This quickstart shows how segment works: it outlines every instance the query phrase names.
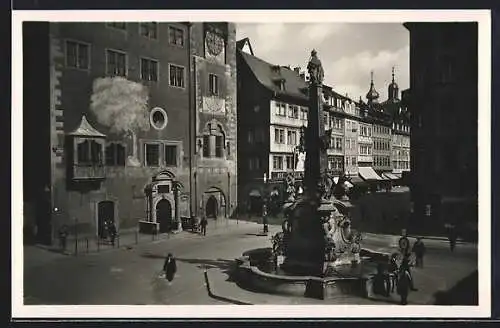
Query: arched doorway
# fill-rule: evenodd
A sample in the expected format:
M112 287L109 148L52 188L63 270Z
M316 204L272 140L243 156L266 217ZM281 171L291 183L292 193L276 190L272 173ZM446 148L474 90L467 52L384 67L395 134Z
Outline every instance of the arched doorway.
M165 199L162 199L157 203L156 208L156 220L159 224L159 232L161 233L169 231L172 229L172 209L171 205L169 201Z
M105 222L109 223L115 221L115 217L114 210L115 209L114 202L112 201L106 200L108 201L102 201L98 203L98 223L97 221L98 235L100 237L105 237Z
M216 219L218 215L218 203L216 197L212 195L212 196L209 197L206 204L206 214L207 218L211 218Z

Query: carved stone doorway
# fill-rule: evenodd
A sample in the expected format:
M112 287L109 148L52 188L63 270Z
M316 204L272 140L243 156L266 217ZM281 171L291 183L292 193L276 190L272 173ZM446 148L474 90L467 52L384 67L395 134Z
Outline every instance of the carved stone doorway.
M218 215L218 202L215 196L214 197L213 195L209 197L206 204L206 211L205 211L207 218L211 218L216 219Z
M159 232L162 233L172 230L173 225L172 216L172 208L170 203L171 202L165 199L162 199L157 203L156 208L156 219L159 224Z
M113 201L105 200L107 201L102 201L98 203L98 211L97 224L98 236L102 238L106 236L105 223L115 222L115 206Z

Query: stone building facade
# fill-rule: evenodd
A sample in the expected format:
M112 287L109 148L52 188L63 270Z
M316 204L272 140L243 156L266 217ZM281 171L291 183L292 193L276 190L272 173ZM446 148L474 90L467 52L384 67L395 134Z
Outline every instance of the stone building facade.
M24 117L40 117L38 123L25 121L24 133L31 142L25 142L24 149L29 154L25 160L25 206L33 209L34 223L40 241L50 243L58 228L65 224L76 228L79 232L99 235L104 221L113 221L119 229L134 227L140 222L163 231L178 229L181 221L194 215L205 215L215 218L229 217L237 199L236 118L236 81L235 28L233 24L180 23L41 23L24 23L23 40L26 53L39 55L26 55L23 62L33 70L25 71L24 81L48 88L30 93L27 85L24 94ZM113 78L108 96L119 89L118 82L133 92L143 88L147 91L147 103L143 112L132 114L144 118L142 127L116 129L118 125L127 127L132 116L115 113L112 120L103 118L112 104L100 111L92 110L92 98L97 89L92 87L98 78ZM37 178L33 172L40 166L46 167ZM117 101L127 97L115 97ZM37 160L35 154L43 154Z
M475 231L477 237L478 199L478 29L477 23L404 23L410 34L410 94L408 104L411 114L411 192L414 205L413 220L415 226L432 226L435 230L443 229L448 224L454 225L463 231Z

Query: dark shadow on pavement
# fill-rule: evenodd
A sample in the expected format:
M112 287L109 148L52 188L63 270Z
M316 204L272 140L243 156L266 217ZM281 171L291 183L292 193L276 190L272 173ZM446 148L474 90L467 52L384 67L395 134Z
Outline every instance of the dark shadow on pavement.
M198 268L206 270L207 269L211 269L215 268L220 270L220 271L228 276L227 281L232 281L233 272L235 268L235 260L216 259L218 260L206 259L195 259L177 258L176 257L177 261L196 265Z
M447 291L440 291L434 294L435 298L435 305L478 305L478 271L476 271L460 281L453 287Z
M251 303L249 303L241 301L235 299L231 299L226 297L219 296L214 294L211 289L207 271L205 268L204 272L204 276L207 290L209 297L213 298L220 301L237 305L254 305Z
M269 234L261 233L247 233L244 235L251 236L269 236Z
M165 255L156 254L149 252L144 252L146 253L142 253L141 256L145 258L156 259L165 259Z

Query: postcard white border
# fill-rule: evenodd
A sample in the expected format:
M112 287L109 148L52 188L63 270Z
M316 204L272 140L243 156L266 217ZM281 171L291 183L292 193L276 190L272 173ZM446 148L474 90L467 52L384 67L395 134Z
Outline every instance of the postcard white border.
M487 317L491 316L491 212L490 126L491 64L491 19L489 10L343 10L322 10L310 11L306 10L272 11L257 10L235 11L194 11L129 10L125 11L13 11L12 16L12 199L12 318L68 318L72 317L87 318L179 318L197 317L202 318L355 318L364 317L379 318L383 317L400 318L414 317L441 318ZM275 306L266 305L240 306L40 306L23 306L23 263L23 259L22 226L23 207L22 194L22 110L23 106L22 29L22 21L223 21L256 23L273 22L296 23L300 22L387 23L451 21L460 22L477 21L479 29L479 110L478 114L479 166L479 229L480 233L478 249L479 291L479 306L395 306L387 305L367 306L345 305L297 305Z

